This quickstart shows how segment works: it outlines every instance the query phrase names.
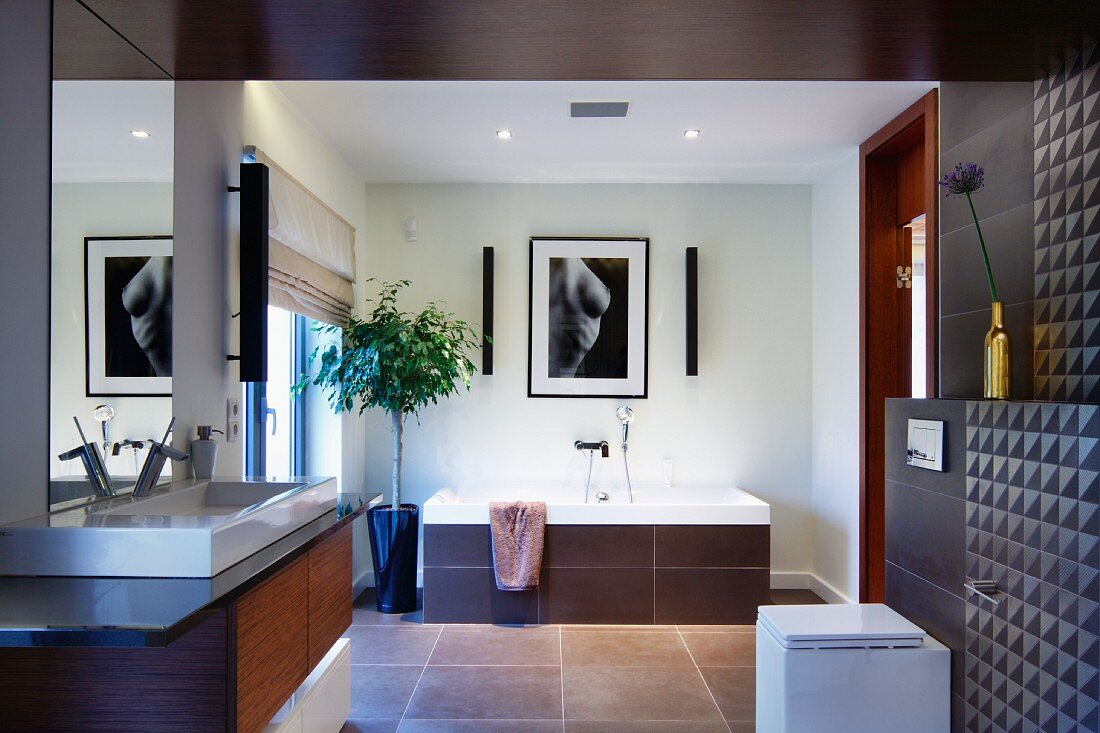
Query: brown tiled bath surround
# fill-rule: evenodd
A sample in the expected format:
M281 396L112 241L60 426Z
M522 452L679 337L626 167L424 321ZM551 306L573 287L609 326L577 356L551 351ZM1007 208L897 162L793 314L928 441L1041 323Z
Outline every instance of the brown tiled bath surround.
M547 525L544 562L538 590L523 592L498 592L494 582L488 525L430 524L424 526L424 620L428 623L557 624L754 624L757 606L769 604L770 566L770 527L766 525Z

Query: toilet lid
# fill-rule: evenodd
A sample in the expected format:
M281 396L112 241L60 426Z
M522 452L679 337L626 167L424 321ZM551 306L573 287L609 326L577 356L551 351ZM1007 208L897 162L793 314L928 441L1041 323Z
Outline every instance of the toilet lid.
M844 648L917 647L922 645L926 632L884 604L820 604L822 605L760 606L758 621L782 646L789 648Z

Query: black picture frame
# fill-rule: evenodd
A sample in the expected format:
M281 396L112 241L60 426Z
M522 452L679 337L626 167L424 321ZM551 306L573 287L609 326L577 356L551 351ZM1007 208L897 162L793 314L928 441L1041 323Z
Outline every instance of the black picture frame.
M536 398L645 399L648 395L650 240L646 237L570 236L534 236L529 238L528 331L527 397ZM627 273L629 288L626 298L626 322L618 327L626 330L626 377L588 378L550 376L548 362L550 326L548 319L550 284L542 281L542 267L535 264L555 253L568 259L591 258L598 260L628 258ZM614 299L613 288L604 283L610 295ZM536 269L541 273L536 282Z
M107 337L98 331L105 317L105 275L101 277L93 269L93 259L100 265L109 257L141 258L160 257L172 257L173 235L132 235L128 236L85 236L84 241L84 337L85 391L87 397L172 397L171 376L111 376L107 375L105 347ZM92 367L96 361L103 369ZM126 254L119 254L123 248Z

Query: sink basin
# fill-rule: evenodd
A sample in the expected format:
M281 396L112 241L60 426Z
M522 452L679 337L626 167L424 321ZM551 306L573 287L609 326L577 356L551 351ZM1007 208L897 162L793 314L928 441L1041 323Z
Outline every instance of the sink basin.
M132 577L211 577L335 508L337 487L335 478L316 478L221 480L192 480L167 484L144 498L121 497L55 513L0 527L0 574Z
M103 509L97 516L226 516L259 509L259 505L282 499L288 493L305 486L302 482L219 481L213 480L161 494L155 494L143 499L136 499L128 503Z

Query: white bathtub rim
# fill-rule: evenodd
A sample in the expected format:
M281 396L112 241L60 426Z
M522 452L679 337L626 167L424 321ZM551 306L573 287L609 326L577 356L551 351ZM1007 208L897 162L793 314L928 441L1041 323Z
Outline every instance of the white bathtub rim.
M635 503L615 502L607 504L554 501L552 495L547 495L547 524L574 525L770 525L770 506L755 496L735 487L697 487L712 490L736 491L741 502L687 503ZM428 499L423 506L423 524L450 524L471 525L488 523L488 498L483 501L461 502L462 493L446 487ZM689 491L693 487L682 487Z

